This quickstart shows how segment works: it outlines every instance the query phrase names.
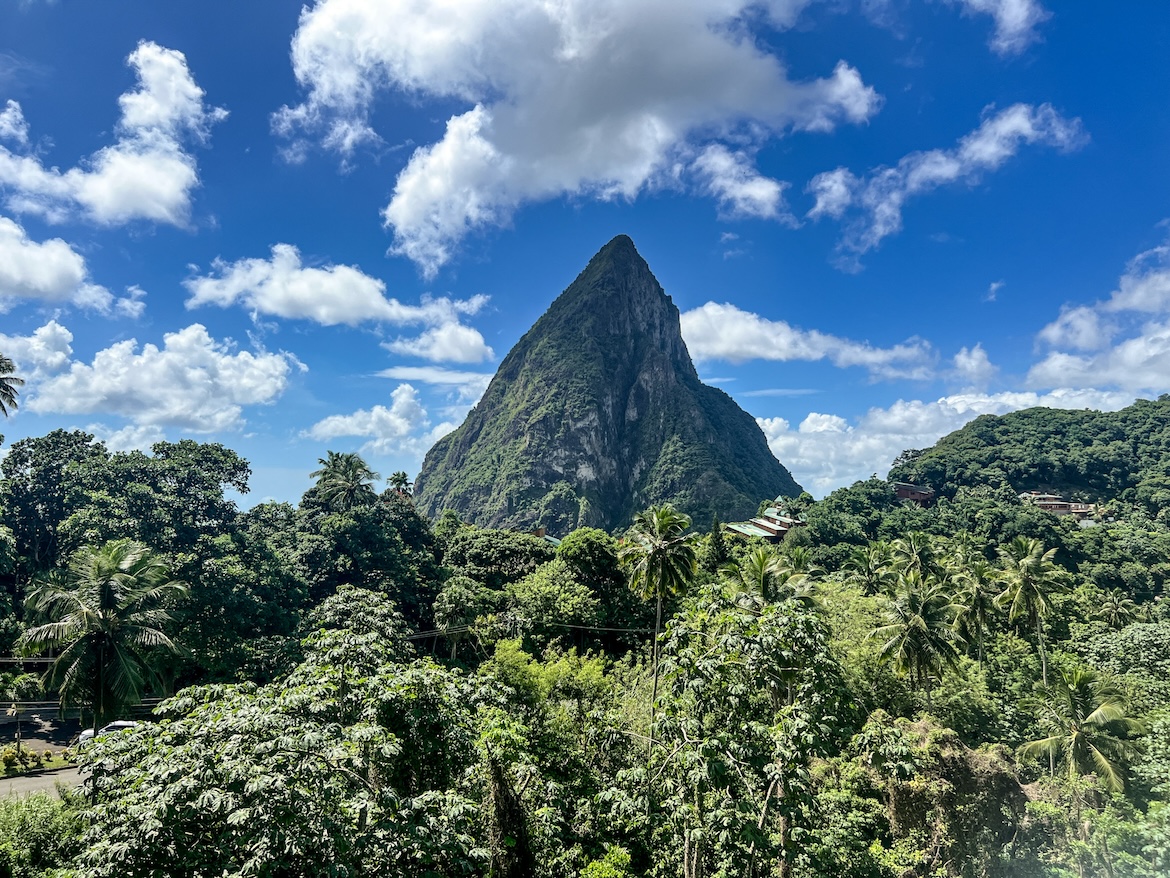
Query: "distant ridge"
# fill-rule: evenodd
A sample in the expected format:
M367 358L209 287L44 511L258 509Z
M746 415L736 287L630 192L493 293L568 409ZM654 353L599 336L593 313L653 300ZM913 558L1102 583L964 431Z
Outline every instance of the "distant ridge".
M1030 491L1052 492L1077 501L1100 502L1114 499L1141 504L1153 514L1170 521L1170 395L1154 400L1139 400L1118 412L1035 408L1000 415L983 415L943 438L930 449L905 451L890 471L888 478L931 486L941 497L952 498L960 488L1008 486L1015 493Z
M450 508L466 519L485 526L526 528L542 525L561 535L581 525L611 530L627 525L635 512L649 505L670 501L704 527L715 513L731 519L754 516L760 499L799 494L802 489L771 453L759 425L723 391L701 384L681 335L678 311L626 235L610 240L505 357L483 397L459 428L439 441L427 455L416 483L416 504L432 517Z

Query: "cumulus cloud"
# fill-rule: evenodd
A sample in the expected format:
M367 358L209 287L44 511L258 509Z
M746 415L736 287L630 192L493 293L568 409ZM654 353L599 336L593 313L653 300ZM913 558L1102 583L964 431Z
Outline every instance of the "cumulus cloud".
M51 221L62 221L78 214L102 225L115 225L139 219L185 226L189 216L191 193L199 184L196 160L184 147L188 141L205 142L211 126L226 117L226 110L205 106L203 90L194 82L182 53L143 41L126 60L138 79L137 88L120 96L121 115L116 126L117 142L94 153L75 167L63 172L54 167L45 167L36 155L15 152L0 144L0 189L6 190L8 206L15 211L42 215ZM9 101L0 130L12 132L8 139L27 147L28 131L19 103Z
M718 199L722 214L728 218L778 219L792 226L797 222L784 200L784 191L790 184L761 176L744 153L731 151L721 144L712 144L705 148L695 161L694 167L700 178L704 180L708 191Z
M477 330L454 322L449 322L427 330L415 338L401 338L386 344L386 348L395 353L423 358L435 362L477 363L494 358L494 352Z
M4 110L0 112L0 140L10 140L22 145L27 145L29 141L29 129L20 104L10 98L6 103Z
M958 0L966 14L987 14L994 18L995 28L991 43L992 49L1000 55L1019 54L1040 38L1036 28L1050 17L1051 13L1034 0Z
M1080 351L1088 351L1097 350L1107 345L1116 330L1103 316L1100 310L1092 306L1069 307L1065 306L1056 320L1041 329L1037 337L1038 341L1054 348L1070 348Z
M86 426L85 431L92 434L104 444L111 452L148 451L157 443L165 440L165 433L161 428L151 425L129 425L116 429L98 423Z
M1134 402L1132 393L1061 389L1042 394L1031 392L1010 392L991 394L970 392L943 397L935 401L900 400L887 408L872 408L854 423L836 415L812 412L795 428L784 418L757 418L775 456L791 470L796 480L818 497L875 473L883 477L896 457L905 449L927 447L981 414L1000 414L1036 406L1073 409L1089 408L1115 410Z
M1086 387L1115 387L1124 389L1133 394L1159 394L1170 391L1170 322L1156 321L1143 325L1136 336L1121 341L1106 350L1090 355L1081 355L1060 351L1053 351L1028 371L1028 386L1040 388L1059 386Z
M480 0L424 4L403 0L321 0L303 11L292 45L293 70L306 95L304 102L276 113L274 130L292 139L312 137L348 158L359 146L379 141L369 115L376 98L386 91L459 102L466 108L449 118L441 140L418 147L398 177L383 219L394 235L394 251L413 260L430 276L446 263L460 240L472 230L504 223L521 204L567 195L606 199L630 198L663 181L687 183L688 176L723 203L759 216L770 202L781 215L773 186L740 157L734 175L713 176L711 145L748 140L758 143L794 129L827 131L840 124L863 122L879 109L880 97L843 61L821 79L792 81L782 61L752 36L752 26L790 27L805 3L746 0Z
M963 347L953 358L954 369L956 378L966 386L974 388L983 388L994 378L998 370L991 362L986 352L979 343L972 348Z
M1108 298L1091 304L1063 308L1057 319L1040 330L1036 341L1052 350L1028 372L1029 386L1040 388L1059 386L1117 387L1136 393L1159 394L1170 390L1170 245L1164 244L1141 253L1128 263L1116 288Z
M697 360L724 360L735 364L754 359L778 361L804 360L808 361L827 360L841 368L857 366L867 369L873 378L889 379L898 378L926 379L933 375L934 352L926 341L912 339L890 348L879 348L812 330L798 329L783 321L771 321L727 303L710 302L681 315L682 332L689 351Z
M911 198L952 183L976 184L984 173L998 169L1025 145L1048 145L1065 152L1079 148L1087 139L1079 119L1065 119L1050 105L1016 104L995 114L988 109L980 126L963 137L953 149L916 152L903 157L895 167L879 167L862 179L843 167L816 175L805 188L816 200L806 216L814 220L825 217L845 221L844 234L838 246L842 267L857 268L859 256L878 247L883 239L901 230L903 205Z
M376 405L368 410L360 410L348 415L332 415L313 425L304 435L321 442L343 437L355 437L369 439L360 449L364 453L381 455L402 454L417 456L424 452L437 439L427 430L431 426L427 412L420 401L416 389L409 384L401 384L391 393L391 406Z
M84 259L62 239L55 238L39 243L32 241L22 227L12 219L0 215L0 308L4 308L5 300L30 298L56 302L66 301L75 293L85 280L87 273Z
M33 332L31 336L16 336L0 334L0 351L13 360L18 375L27 379L38 379L61 371L69 365L72 352L73 334L55 320L51 320Z
M456 322L459 316L476 314L488 301L487 296L475 296L470 299L426 298L418 305L407 305L386 296L384 282L366 274L356 267L343 265L305 266L296 246L281 243L273 245L271 259L251 258L230 262L216 259L212 274L190 278L183 283L190 294L186 304L189 309L209 304L224 307L240 304L256 313L292 319L308 319L324 325L346 324L351 326L368 321L379 321L402 325L422 324L432 325Z
M107 414L125 417L138 426L173 427L192 432L207 433L239 428L243 423L242 406L272 403L283 393L293 367L305 368L288 353L236 351L231 343L215 341L203 325L195 324L164 336L162 347L147 343L140 348L133 338L97 352L91 364L72 362L67 370L42 381L26 407L30 412L66 414Z

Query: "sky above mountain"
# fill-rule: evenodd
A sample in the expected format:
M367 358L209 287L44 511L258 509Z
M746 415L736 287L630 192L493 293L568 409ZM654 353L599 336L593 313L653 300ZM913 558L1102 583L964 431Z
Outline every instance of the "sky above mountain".
M224 443L252 461L252 500L297 500L326 450L359 451L381 472L416 472L429 445L462 421L508 350L608 239L628 233L682 313L683 334L701 375L758 418L776 455L815 496L887 469L900 450L926 446L977 415L1035 406L1114 409L1170 391L1170 10L1154 3L1109 5L1011 0L327 0L296 2L0 0L0 348L26 380L19 410L0 426L7 444L60 427L86 429L119 450L187 437Z

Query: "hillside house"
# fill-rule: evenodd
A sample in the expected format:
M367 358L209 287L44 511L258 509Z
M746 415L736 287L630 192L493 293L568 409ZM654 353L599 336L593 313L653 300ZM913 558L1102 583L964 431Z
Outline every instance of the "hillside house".
M920 506L925 507L934 501L935 494L934 490L927 486L921 486L908 483L896 482L892 485L897 499L913 502Z
M1028 503L1057 516L1074 515L1080 520L1091 518L1097 514L1097 505L1070 501L1058 495L1036 491L1028 491L1020 494L1019 498L1021 502Z
M805 524L804 520L796 516L791 516L778 506L773 505L766 508L761 515L751 519L747 522L729 523L724 525L724 529L728 532L742 536L762 538L770 542L778 543L782 539L789 529Z

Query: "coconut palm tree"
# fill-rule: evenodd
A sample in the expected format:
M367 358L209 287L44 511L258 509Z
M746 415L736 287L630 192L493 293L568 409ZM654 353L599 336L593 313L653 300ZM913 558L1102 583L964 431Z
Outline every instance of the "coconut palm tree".
M864 595L871 596L887 590L896 578L892 566L892 552L890 544L885 541L874 541L863 547L854 548L842 568L849 574L850 580L860 586Z
M760 546L754 548L745 555L741 561L732 561L721 566L720 571L723 579L733 600L740 606L757 612L768 602L777 599L777 557L775 551L769 547Z
M986 560L981 558L971 562L965 569L959 571L954 577L959 589L954 598L958 609L955 619L955 630L966 642L975 644L979 665L983 665L985 636L991 619L996 609L996 600L1002 589L999 570Z
M147 683L160 684L148 657L149 649L176 649L163 629L170 620L165 604L188 593L185 583L175 580L160 559L140 543L122 539L98 547L86 546L71 555L67 567L34 588L25 607L49 621L25 631L19 646L27 655L54 649L60 651L45 677L46 686L57 689L63 710L76 704L93 709L95 729L116 718L127 705L138 702Z
M17 397L17 388L24 384L24 380L11 374L16 367L11 359L0 354L0 412L9 417L10 411L18 408Z
M316 487L319 498L324 504L340 511L347 511L359 505L370 505L377 499L371 483L380 479L380 475L371 469L359 454L328 451L326 458L318 459L322 467L309 475L317 480Z
M1098 776L1107 789L1120 792L1124 789L1125 762L1137 752L1130 738L1145 732L1142 722L1127 716L1128 704L1120 689L1109 680L1088 669L1078 667L1066 673L1062 670L1052 687L1044 687L1038 704L1042 724L1052 733L1049 737L1029 742L1021 746L1020 754L1027 758L1047 756L1051 764L1060 760L1066 761L1070 778L1092 773Z
M932 707L931 696L935 678L940 675L944 666L954 669L959 653L956 645L958 638L952 625L958 609L943 583L930 576L925 577L915 568L899 572L891 595L881 597L884 624L874 629L869 636L883 640L880 652L881 659L892 663L899 674L909 676L912 686L926 692L928 710Z
M1125 627L1138 619L1140 615L1140 611L1134 601L1128 597L1119 589L1114 589L1102 596L1101 606L1097 616L1111 628L1118 630Z
M629 569L629 586L644 599L655 599L657 604L653 656L653 688L651 706L651 738L653 734L654 713L659 677L659 639L664 598L682 593L690 584L696 571L697 560L696 549L697 535L687 533L692 522L689 517L668 505L649 508L637 514L619 552L619 558Z
M910 532L905 537L894 540L891 546L891 564L898 571L916 570L922 577L939 572L939 564L929 535L922 532Z
M1022 618L1035 633L1041 661L1042 679L1044 686L1048 685L1047 656L1043 633L1043 620L1052 611L1048 596L1064 589L1067 575L1054 561L1056 548L1045 550L1041 540L1018 536L999 552L1004 565L1002 577L1006 587L997 599L997 604L1008 607L1008 620L1012 622Z
M408 474L404 471L396 471L390 475L387 481L388 487L400 494L408 497L412 495L413 486L409 479Z

